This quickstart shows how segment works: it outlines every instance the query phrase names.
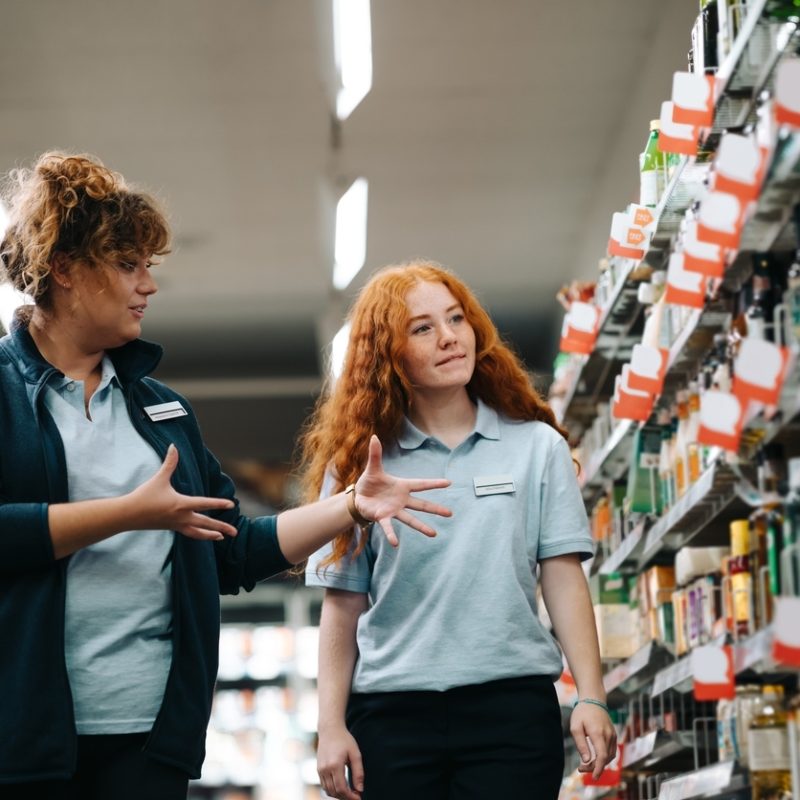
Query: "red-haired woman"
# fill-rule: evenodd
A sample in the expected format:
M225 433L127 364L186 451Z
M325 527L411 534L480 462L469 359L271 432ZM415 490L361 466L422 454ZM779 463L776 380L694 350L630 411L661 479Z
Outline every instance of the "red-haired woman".
M306 569L307 583L326 587L320 631L318 772L327 794L345 800L454 800L495 797L557 797L564 766L560 712L553 685L563 668L558 646L538 620L536 594L538 580L557 635L577 684L580 700L572 712L571 730L582 759L581 770L598 775L615 754L615 732L607 711L591 602L580 561L592 552L592 543L565 434L471 291L451 273L433 263L417 262L380 270L366 285L352 309L350 340L341 375L319 405L302 441L308 497L339 491L357 475L369 433L375 432L383 443L386 468L402 476L433 475L449 478L452 487L432 493L454 513L439 526L436 539L413 538L402 522L395 525L400 547L392 547L369 526L352 528L313 556Z

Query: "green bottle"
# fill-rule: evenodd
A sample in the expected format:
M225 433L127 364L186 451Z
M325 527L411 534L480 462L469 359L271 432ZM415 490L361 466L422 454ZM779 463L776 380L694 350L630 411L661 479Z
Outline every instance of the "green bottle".
M666 155L658 149L658 143L660 120L652 120L650 124L650 133L645 149L640 158L640 204L654 209L658 204L664 189L667 169Z

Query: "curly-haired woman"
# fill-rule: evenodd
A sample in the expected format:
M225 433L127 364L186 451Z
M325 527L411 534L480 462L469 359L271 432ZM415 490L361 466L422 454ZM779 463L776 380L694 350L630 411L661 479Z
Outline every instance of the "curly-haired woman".
M353 480L364 457L366 432L375 431L384 446L386 467L404 476L430 474L448 478L453 484L435 495L454 510L452 519L442 521L436 540L416 541L402 523L395 525L400 547L392 548L369 526L348 530L311 558L306 570L306 583L326 587L320 631L318 771L326 793L345 800L465 800L469 798L556 798L563 768L561 717L552 681L562 673L562 655L537 616L536 575L555 629L583 699L572 712L571 729L583 761L581 769L598 775L615 754L615 732L607 713L591 602L580 561L592 552L592 543L565 434L471 291L454 275L435 264L418 262L380 270L366 285L352 309L350 339L341 376L320 403L303 439L307 496L328 495Z
M235 593L298 562L360 518L377 520L389 530L393 515L426 534L434 532L404 509L446 514L442 507L410 496L408 492L446 485L446 481L396 479L382 471L379 441L369 438L362 452L367 468L352 475L355 486L322 502L269 517L248 519L240 515L232 484L205 446L189 404L165 385L148 377L160 359L161 348L139 338L146 309L157 288L149 268L169 250L169 228L156 203L91 157L50 152L8 178L6 191L10 222L0 248L4 273L14 286L34 297L0 343L0 681L5 690L0 709L0 795L6 799L175 800L186 796L189 777L199 774L217 664L220 592Z

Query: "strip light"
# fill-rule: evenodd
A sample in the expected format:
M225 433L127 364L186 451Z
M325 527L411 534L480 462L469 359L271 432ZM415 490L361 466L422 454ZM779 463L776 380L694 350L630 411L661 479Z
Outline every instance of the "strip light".
M370 9L370 0L333 0L334 54L339 85L336 101L336 116L341 122L347 118L369 92L372 86L372 51Z
M358 177L338 201L336 211L333 280L334 287L339 290L344 290L362 268L366 260L368 192L368 180Z
M335 381L341 374L348 345L351 327L349 322L343 325L334 337L331 346L331 354L330 367L332 375Z

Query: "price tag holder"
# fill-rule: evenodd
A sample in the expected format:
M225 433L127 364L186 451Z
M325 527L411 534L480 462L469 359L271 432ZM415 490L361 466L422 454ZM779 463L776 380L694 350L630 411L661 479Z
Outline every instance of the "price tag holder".
M668 364L669 352L666 348L658 348L641 344L637 344L633 347L627 383L631 389L647 392L654 395L661 394Z
M608 255L637 260L644 258L649 242L649 235L640 227L632 224L630 215L626 212L617 212L612 215L612 222L608 246Z
M783 60L777 69L775 79L775 110L776 120L779 124L791 126L796 129L800 129L800 59L795 58Z
M772 656L776 663L796 668L800 667L800 623L800 597L788 596L781 596L776 598L776 613L773 625L774 635L773 639Z
M697 154L699 134L699 127L678 123L673 118L673 102L664 102L661 107L658 146L661 152L693 156Z
M666 280L665 301L669 304L687 306L700 309L704 308L707 282L704 276L696 272L687 271L684 266L684 254L675 252L670 256Z
M743 406L735 395L715 390L708 390L701 396L700 419L700 425L698 431L698 442L710 446L717 446L733 452L738 452L743 424Z
M747 136L733 133L725 133L722 137L715 159L714 182L713 186L714 190L734 195L743 202L755 200L759 193L764 177L766 162L766 155L759 146L754 135Z
M715 82L714 76L688 72L675 72L673 76L672 91L672 101L673 105L672 118L675 123L705 127L709 127L713 124L714 108Z
M690 655L693 680L693 690L694 698L698 701L726 699L733 699L735 695L735 679L733 665L733 652L730 646L705 645L694 649Z
M789 350L778 346L768 341L746 337L741 342L734 366L733 392L744 406L749 399L769 405L777 405L788 369L789 359Z
M711 243L733 250L738 250L741 237L744 218L744 205L736 195L719 191L711 191L701 203L698 215L697 236L698 240Z
M687 224L683 239L684 269L690 272L696 272L710 278L719 278L724 275L725 267L725 252L720 245L708 242L700 241L697 236L697 221L693 220Z

